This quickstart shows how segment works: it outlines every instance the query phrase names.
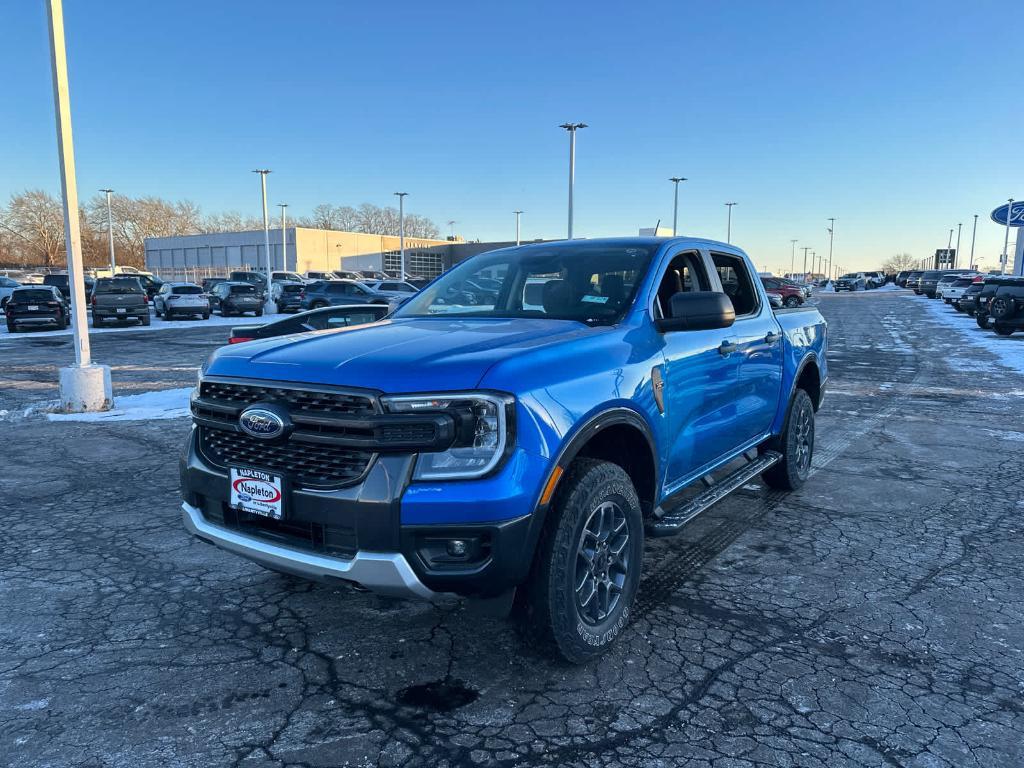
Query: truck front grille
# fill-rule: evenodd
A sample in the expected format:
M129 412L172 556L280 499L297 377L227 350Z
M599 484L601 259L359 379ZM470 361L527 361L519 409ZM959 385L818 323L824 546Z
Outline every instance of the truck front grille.
M201 395L203 399L241 408L255 402L273 400L285 403L291 408L301 412L315 413L360 415L375 413L374 400L368 395L340 391L300 389L283 386L268 386L219 381L202 382Z
M288 441L281 443L268 443L242 433L202 426L200 430L200 447L207 460L225 470L230 466L252 467L279 472L303 487L329 487L342 485L356 481L364 474L374 456L373 452L331 445Z

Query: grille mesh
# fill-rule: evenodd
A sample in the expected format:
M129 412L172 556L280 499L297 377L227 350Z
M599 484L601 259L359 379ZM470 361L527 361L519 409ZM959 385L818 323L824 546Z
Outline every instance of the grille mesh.
M201 397L228 405L244 406L255 402L272 400L285 403L295 410L312 413L369 414L374 413L374 405L370 396L338 392L324 392L212 381L204 381L202 385Z

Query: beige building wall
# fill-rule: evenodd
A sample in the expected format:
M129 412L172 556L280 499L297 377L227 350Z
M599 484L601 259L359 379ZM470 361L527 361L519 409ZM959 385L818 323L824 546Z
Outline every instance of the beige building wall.
M312 270L325 271L340 269L381 268L378 263L385 253L399 253L401 240L396 236L356 233L330 230L295 228L296 258L295 270L302 273ZM405 237L406 256L413 250L424 250L451 245L447 241Z

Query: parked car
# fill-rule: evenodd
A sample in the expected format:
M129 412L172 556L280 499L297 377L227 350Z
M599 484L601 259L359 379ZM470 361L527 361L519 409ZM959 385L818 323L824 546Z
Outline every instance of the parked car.
M905 279L904 287L914 290L915 294L920 294L920 288L919 283L920 279L923 274L923 271L916 270L909 272Z
M351 581L386 594L427 599L444 592L523 606L527 633L571 662L584 662L604 652L628 623L640 582L645 536L673 535L712 504L759 476L770 488L798 489L810 475L816 414L828 381L826 322L814 307L774 314L750 258L733 245L686 238L623 238L552 242L495 250L471 257L413 297L387 320L341 332L284 337L220 347L201 369L181 471L183 525L192 535L268 567L313 579ZM498 302L490 306L438 304L443 295L486 270L502 274ZM542 279L540 309L524 309L521 286Z
M305 279L298 272L282 271L271 271L271 280L272 284L279 281L305 283Z
M773 291L766 291L772 309L780 309L784 308L784 301L782 295Z
M333 272L327 271L307 271L305 274L305 280L308 282L326 280L332 280L337 279Z
M109 321L122 322L137 321L142 325L147 326L151 324L149 298L138 277L132 276L121 276L117 277L97 279L90 300L93 327L98 327Z
M898 287L906 287L907 280L911 273L909 270L902 270L897 273L895 277L894 282Z
M367 269L365 270L359 270L358 273L363 280L381 280L394 279L392 276L385 272L378 270Z
M69 303L57 287L40 285L13 289L4 307L4 311L8 331L12 333L27 329L50 328L65 329L70 323Z
M183 282L163 283L153 302L155 315L170 321L176 317L199 316L204 320L209 319L211 312L210 300L201 286L191 283Z
M204 293L210 294L215 286L221 283L229 281L228 278L218 277L213 277L211 278L204 278L201 283L202 288Z
M936 283L935 294L936 298L945 299L944 291L950 287L955 281L959 279L961 275L958 273L947 273L942 275ZM944 303L949 303L948 301Z
M257 291L261 297L265 297L267 281L265 273L257 271L248 271L241 270L229 272L229 280L236 283L243 282L248 283L256 287Z
M964 291L959 300L958 305L959 310L970 316L974 317L977 304L977 299L983 287L983 282L979 279L975 279Z
M334 280L330 281L317 281L306 285L305 296L302 301L302 309L314 309L330 305L353 304L365 303L370 304L379 304L387 306L397 306L398 300L369 288L365 283L348 280Z
M21 283L8 277L4 276L0 278L0 312L5 307L12 292L17 288L21 287Z
M278 313L299 311L304 297L306 284L292 281L279 281L272 284L271 299L275 306L275 311Z
M381 319L388 314L388 307L381 305L359 304L351 305L331 306L299 313L291 317L262 325L236 326L231 329L229 344L313 331L335 329L367 324Z
M953 306L960 312L960 299L967 288L973 284L975 276L971 275L966 276L962 275L957 277L951 282L943 286L940 281L940 287L937 291L941 290L941 294L944 302Z
M982 285L982 289L977 295L975 303L975 311L974 315L977 325L982 328L986 328L990 327L989 304L996 293L1000 284L1004 278L1000 276L987 276Z
M919 295L924 295L930 298L935 298L938 281L947 273L945 270L925 270L922 274L918 284L918 291Z
M880 271L869 271L864 273L867 289L873 289L882 287L886 282L886 277L884 272Z
M784 306L788 308L797 307L804 303L805 297L802 288L790 284L780 279L762 277L761 281L765 288L770 293L776 293L782 297Z
M43 276L42 284L44 285L56 287L69 302L71 299L71 294L68 274L66 273L51 273ZM86 297L88 297L92 292L96 282L92 277L86 276L82 278Z
M1019 330L1024 330L1024 277L1014 277L1008 276L1000 280L996 291L989 304L989 313L992 319L992 327L996 334L1003 336L1008 336Z
M845 291L862 291L867 289L867 280L864 272L859 272L855 273L846 273L836 280L834 289L836 292Z
M360 281L366 279L359 273L361 272L337 269L330 272L334 279L344 279Z
M386 280L384 281L366 281L364 284L381 294L400 299L405 299L416 293L419 289L407 282L395 280Z
M262 316L264 311L264 302L262 294L253 283L245 282L228 281L217 284L209 295L211 310L217 312L222 316L241 315L251 311L256 316Z

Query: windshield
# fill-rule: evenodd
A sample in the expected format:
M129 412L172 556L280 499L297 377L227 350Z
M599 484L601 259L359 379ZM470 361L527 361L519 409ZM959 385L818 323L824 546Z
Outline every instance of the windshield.
M394 315L400 318L441 315L504 318L543 318L573 320L596 325L607 325L619 322L630 305L657 245L639 245L621 246L581 242L505 249L478 255L458 265L405 303Z
M139 293L143 290L137 278L102 278L97 281L95 287L95 292L100 293L127 294L130 293Z
M858 275L854 273L850 273L842 275L840 279L857 279Z

